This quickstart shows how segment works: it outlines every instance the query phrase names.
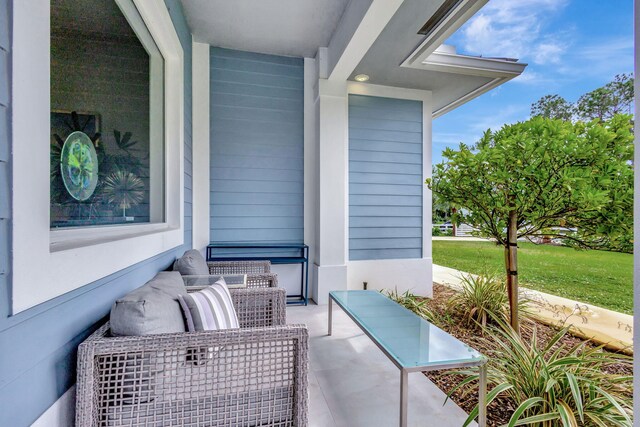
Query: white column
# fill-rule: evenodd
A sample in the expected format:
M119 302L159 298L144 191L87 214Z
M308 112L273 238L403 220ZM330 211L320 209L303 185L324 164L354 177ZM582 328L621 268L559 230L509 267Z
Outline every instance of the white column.
M337 82L319 79L317 107L318 111L319 171L319 182L318 239L317 243L318 247L317 262L314 266L314 273L316 284L312 297L319 304L327 304L329 291L347 289L347 231L348 209L347 197L348 193L348 112L347 84L344 80Z
M192 115L193 125L193 140L192 144L193 154L192 194L193 226L192 237L193 248L204 252L209 241L210 227L210 141L209 127L210 121L210 78L209 74L210 62L210 46L204 43L192 42L192 57L193 111Z
M313 266L317 261L318 201L318 155L319 157L317 126L317 95L318 75L317 60L313 58L304 58L304 65L304 241L309 247L309 282L308 286L309 296L315 295L316 283L314 279Z
M433 284L432 282L433 272L432 249L432 230L433 226L432 211L432 191L425 185L423 185L423 219L422 223L423 231L423 254L422 252L423 264L426 272L423 284L416 293L431 297ZM423 94L423 177L423 181L432 176L432 114L433 108L431 91Z

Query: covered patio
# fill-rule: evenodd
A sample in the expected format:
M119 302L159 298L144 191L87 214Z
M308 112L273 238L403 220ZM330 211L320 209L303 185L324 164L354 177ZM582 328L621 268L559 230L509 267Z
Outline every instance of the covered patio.
M398 289L429 297L432 291L431 228L431 195L424 182L431 174L431 120L520 75L526 65L512 59L475 57L458 53L444 42L488 0L285 0L114 0L0 0L0 309L0 426L65 426L74 424L78 346L109 320L113 304L174 267L175 260L192 249L204 255L211 243L227 245L226 258L271 258L280 295L301 296L306 305L286 307L286 324L305 324L309 333L308 418L310 426L382 426L398 424L400 378L398 370L341 310L334 310L334 335L326 336L329 291ZM450 400L422 374L410 377L408 425L460 426L467 415ZM249 306L268 312L249 291ZM196 368L192 348L179 354ZM265 328L288 326L275 322L258 325ZM309 249L302 257L290 247ZM200 343L206 355L218 352ZM199 380L210 385L210 376Z

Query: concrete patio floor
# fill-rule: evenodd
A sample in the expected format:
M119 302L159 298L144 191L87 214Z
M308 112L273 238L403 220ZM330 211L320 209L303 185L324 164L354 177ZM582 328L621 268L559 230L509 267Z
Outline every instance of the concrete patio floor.
M397 426L399 421L399 406L400 372L367 336L335 304L333 315L333 336L327 336L327 306L310 305L306 307L299 306L287 307L287 324L303 323L308 326L310 338L309 409L309 427L376 427ZM409 408L408 425L415 426L460 427L466 418L467 414L450 400L443 406L446 395L421 373L409 374Z

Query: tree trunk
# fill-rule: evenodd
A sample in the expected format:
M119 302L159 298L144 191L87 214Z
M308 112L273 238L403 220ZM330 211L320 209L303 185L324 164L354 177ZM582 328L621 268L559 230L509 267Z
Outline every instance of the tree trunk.
M517 249L517 215L516 211L510 211L509 214L507 228L507 243L505 247L505 264L507 276L507 289L510 307L510 323L513 329L519 334L518 292Z
M453 217L451 217L452 231L452 237L456 237L456 229L457 229L454 219L453 221ZM456 208L452 208L452 213L454 216L456 212Z

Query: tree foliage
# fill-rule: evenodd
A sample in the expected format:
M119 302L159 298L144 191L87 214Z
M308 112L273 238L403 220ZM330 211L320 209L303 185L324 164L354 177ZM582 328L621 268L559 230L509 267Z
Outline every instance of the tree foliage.
M449 202L434 194L432 200L432 221L435 223L442 223L450 221L453 211L453 207Z
M608 120L617 114L632 114L634 95L634 79L632 73L616 75L612 81L603 86L583 95L573 104L556 94L544 96L531 105L531 116L538 116L569 121L577 120L588 121L595 119Z
M546 95L531 106L531 115L570 121L583 121L588 122L596 119L602 121L610 120L617 114L632 114L634 98L634 78L632 73L616 75L612 81L603 86L581 96L575 104L571 104L558 95ZM582 240L593 246L615 251L628 252L633 251L633 234L631 217L621 229L626 233L613 236L608 234L589 232L589 236L583 236ZM626 183L630 176L619 177L616 183L621 181ZM602 218L595 218L593 224L602 224ZM589 230L589 224L584 224L583 230ZM569 245L574 242L568 241ZM628 174L632 174L629 169Z
M613 81L600 88L596 89L581 96L577 102L575 108L578 119L585 121L589 121L595 119L608 120L617 114L632 114L631 108L633 104L634 92L633 88L634 80L631 74L616 75Z
M458 149L446 149L443 153L444 161L434 167L433 177L426 182L435 195L460 208L454 216L454 221L468 223L477 229L479 235L492 238L505 248L508 282L515 279L513 303L517 303L517 264L515 243L517 238L541 236L561 236L577 247L596 248L623 241L632 228L633 184L633 138L630 127L630 115L617 115L606 121L572 122L536 116L527 121L505 126L496 131L487 130L476 146L460 145ZM575 230L566 235L558 229Z
M474 148L461 143L459 150L447 149L443 152L445 161L434 168L434 177L426 182L434 193L457 206L465 208L456 212L456 220L475 226L481 235L494 238L503 246L506 242L507 215L511 210L515 210L518 218L518 238L549 235L553 227L581 229L581 235L570 236L574 241L584 247L596 247L605 236L612 240L631 213L633 196L632 175L633 138L629 127L629 116L619 115L606 122L573 123L539 117L504 127L494 132L488 130Z
M540 99L531 106L531 116L541 116L547 118L559 119L568 121L572 120L574 112L574 106L559 95L546 95Z

